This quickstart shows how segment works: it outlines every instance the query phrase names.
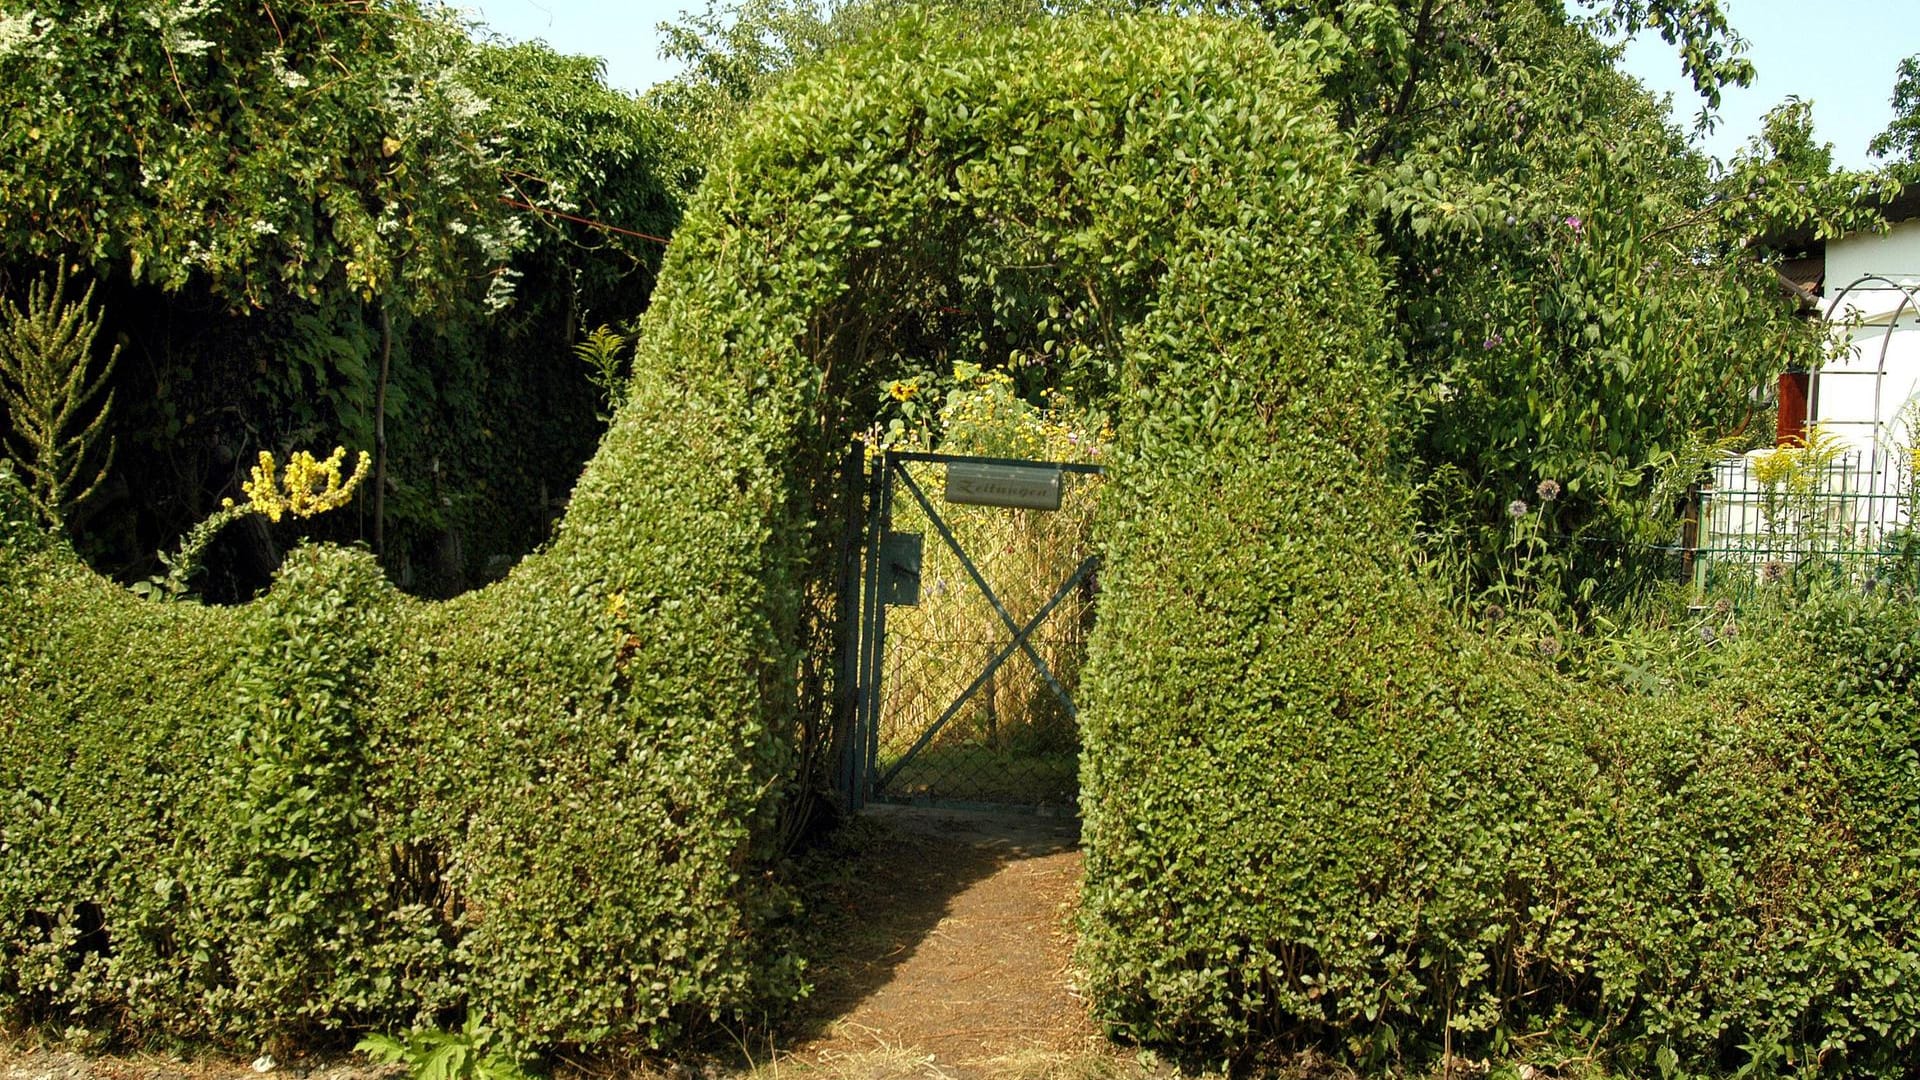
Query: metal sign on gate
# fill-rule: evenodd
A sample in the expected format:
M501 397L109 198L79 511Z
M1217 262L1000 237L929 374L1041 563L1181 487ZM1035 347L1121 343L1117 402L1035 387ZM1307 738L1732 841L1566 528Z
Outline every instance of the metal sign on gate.
M1083 463L1035 462L938 453L884 452L871 463L864 500L864 548L857 603L842 609L849 616L857 609L858 627L843 661L842 685L852 688L852 730L843 742L840 783L850 808L857 809L871 799L919 799L935 794L905 781L908 773L925 773L935 754L973 754L976 764L1015 752L999 746L956 746L955 732L968 712L984 714L989 735L995 734L996 694L1020 668L1038 675L1040 693L1069 725L1078 717L1067 682L1036 644L1038 631L1073 597L1084 606L1099 559L1090 554L1078 559L1026 619L1017 619L949 520L954 508L998 507L1016 511L1056 511L1069 478L1099 476L1102 467ZM983 601L992 614L979 613L1000 640L967 642L988 650L970 660L945 663L943 671L959 665L972 673L949 699L934 702L924 688L916 687L918 713L909 724L888 711L889 610L936 600L952 603L954 589L968 590L971 601ZM914 475L914 465L945 467L945 514ZM934 535L895 530L895 489L906 492L905 512ZM927 567L937 562L958 572L929 581ZM1001 801L988 797L957 801Z
M1011 465L958 462L950 462L946 469L945 498L949 503L1059 511L1061 504L1063 471L1056 465Z

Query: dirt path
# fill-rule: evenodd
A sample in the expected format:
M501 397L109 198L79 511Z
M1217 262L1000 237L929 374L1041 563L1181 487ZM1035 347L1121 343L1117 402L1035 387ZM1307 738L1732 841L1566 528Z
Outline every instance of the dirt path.
M837 959L817 960L818 984L808 1007L814 1030L789 1046L786 1061L845 1075L971 1077L1052 1074L1060 1061L1110 1054L1071 986L1071 908L1080 886L1081 858L1072 821L881 807L878 826L858 854L858 880L838 883L829 898L843 924L835 935ZM859 1068L890 1060L903 1071Z

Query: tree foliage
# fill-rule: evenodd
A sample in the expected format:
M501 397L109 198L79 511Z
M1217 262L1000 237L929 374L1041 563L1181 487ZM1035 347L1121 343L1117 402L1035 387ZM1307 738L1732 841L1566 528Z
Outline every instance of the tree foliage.
M209 2L183 4L153 0L53 0L9 12L0 39L0 102L12 118L0 142L0 243L14 257L73 258L175 291L200 279L237 307L260 307L280 297L399 297L409 310L444 305L466 294L470 280L505 262L520 229L497 201L500 163L484 126L485 101L461 66L468 39L447 13L402 0L346 5L308 1L265 7Z
M402 0L360 4L49 0L0 15L0 99L15 119L0 136L0 264L23 276L52 259L93 277L108 313L105 334L129 355L112 382L120 408L110 431L128 448L76 524L78 542L98 564L135 579L224 496L235 496L253 455L321 442L373 447L377 425L389 434L378 491L390 537L388 568L415 590L452 591L539 543L594 440L593 392L566 356L584 318L624 324L644 310L664 243L680 213L665 129L652 108L604 86L597 63L535 47L476 42L449 9ZM255 524L216 543L214 596L242 595L263 583L289 537ZM338 540L372 533L364 511L323 525Z
M661 24L663 57L683 63L683 72L648 91L647 99L673 124L679 138L677 159L687 164L686 183L697 184L701 170L738 123L750 103L779 84L789 73L839 47L850 45L919 9L942 10L952 16L948 32L960 39L989 28L1014 26L1045 13L1070 9L1036 0L931 0L708 0L706 11Z
M1886 130L1875 137L1869 144L1869 153L1878 158L1891 158L1894 162L1907 165L1920 164L1920 53L1903 59L1897 67L1891 102L1895 117Z

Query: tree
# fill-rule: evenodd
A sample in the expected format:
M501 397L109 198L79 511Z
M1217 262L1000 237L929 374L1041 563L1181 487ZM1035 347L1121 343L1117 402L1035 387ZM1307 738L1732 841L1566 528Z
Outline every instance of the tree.
M1895 116L1889 127L1870 142L1868 151L1877 158L1891 158L1896 163L1908 165L1920 164L1920 53L1903 59L1898 65L1891 102Z
M667 145L651 109L604 86L595 63L541 49L477 44L454 14L408 0L277 0L272 5L170 3L163 0L52 0L0 16L0 100L10 118L0 137L0 267L21 271L54 259L89 270L114 316L103 337L126 343L129 360L114 377L124 454L75 531L83 549L132 579L146 575L152 555L237 487L253 453L342 440L357 449L389 441L367 501L384 503L371 522L399 532L389 566L405 577L410 551L442 541L462 523L480 523L489 538L471 562L518 554L542 539L551 514L542 489L563 494L592 444L593 391L566 356L584 306L600 321L625 322L645 307L662 246L664 238L677 222L679 190L659 180ZM278 558L265 527L230 531L211 565L221 571L246 549L257 582ZM331 530L365 528L365 515L340 515Z
M0 248L16 257L68 257L174 291L202 280L235 307L259 308L286 294L315 301L337 296L396 299L413 311L452 303L512 252L521 229L499 202L499 164L479 122L486 104L459 67L468 39L450 16L400 0L348 5L296 0L265 8L139 0L62 0L10 17L0 39L0 99L12 120L0 136Z

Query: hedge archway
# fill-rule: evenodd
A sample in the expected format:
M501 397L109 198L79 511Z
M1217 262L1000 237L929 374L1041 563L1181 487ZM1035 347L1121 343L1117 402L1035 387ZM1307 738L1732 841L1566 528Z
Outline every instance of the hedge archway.
M1041 23L1006 40L941 41L951 27L912 21L801 79L751 121L679 231L648 318L626 401L580 483L554 543L497 586L439 605L396 597L363 555L315 547L296 553L267 598L234 610L143 603L94 578L8 513L8 711L23 734L0 753L8 788L46 795L10 808L0 924L8 928L0 1000L18 1018L111 1016L132 1028L248 1042L367 1017L428 1020L471 1007L530 1043L668 1039L689 1019L795 994L799 976L777 930L788 902L772 876L777 823L826 693L817 665L834 463L870 411L873 388L904 354L969 358L1013 344L1045 355L1129 418L1121 443L1138 513L1193 506L1280 447L1309 445L1338 475L1314 492L1322 502L1358 488L1385 461L1372 318L1378 286L1336 133L1296 68L1253 30L1209 20ZM65 964L91 926L96 910L113 947ZM112 822L124 856L101 863L85 842ZM124 813L133 790L150 793L145 815Z

